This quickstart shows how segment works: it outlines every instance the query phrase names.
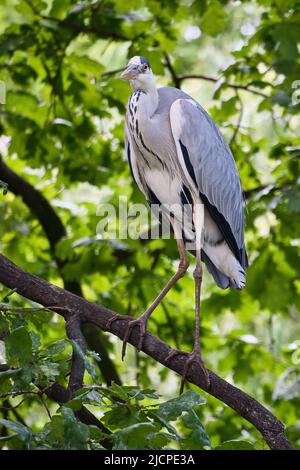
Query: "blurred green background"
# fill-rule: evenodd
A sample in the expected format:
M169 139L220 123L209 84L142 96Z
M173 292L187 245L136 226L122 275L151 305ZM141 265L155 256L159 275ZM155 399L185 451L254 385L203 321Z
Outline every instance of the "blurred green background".
M153 240L145 243L138 240L99 240L96 235L98 204L107 202L118 206L119 195L125 195L133 202L144 202L143 197L133 184L123 147L123 134L125 107L130 91L128 84L119 80L119 71L134 54L148 57L159 86L179 86L199 101L215 120L229 142L238 166L246 199L246 243L250 262L246 288L240 292L218 289L205 271L202 299L202 332L203 354L208 367L264 404L287 426L287 434L294 446L300 448L300 395L299 234L300 194L299 188L300 0L265 0L239 1L217 0L126 0L73 1L69 0L0 0L0 78L6 85L6 103L0 105L0 176L3 192L0 196L0 247L3 254L28 271L123 314L140 315L174 271L178 260L176 244L173 240ZM71 348L65 339L64 321L48 312L25 312L32 304L14 293L7 298L8 289L0 286L0 301L12 311L0 314L0 361L18 368L16 373L0 372L1 444L6 448L101 448L97 431L76 421L73 412L78 404L85 403L115 435L114 448L159 448L164 446L184 448L240 446L245 448L268 449L259 433L232 410L203 392L207 404L191 389L187 393L193 410L183 408L172 416L156 405L157 421L150 413L148 406L178 396L179 377L129 346L125 364L120 359L121 344L118 339L89 328L85 330L90 350L97 351L103 357L100 363L91 354L85 379L88 393L79 397L77 403L62 407L37 394L36 382L46 385L55 380L65 384ZM166 298L149 322L149 330L170 344L188 351L192 348L194 323L193 300L194 285L191 271ZM40 213L38 195L43 195L55 212L45 205ZM131 387L106 389L111 381ZM221 444L239 439L243 444ZM162 424L162 416L174 429Z

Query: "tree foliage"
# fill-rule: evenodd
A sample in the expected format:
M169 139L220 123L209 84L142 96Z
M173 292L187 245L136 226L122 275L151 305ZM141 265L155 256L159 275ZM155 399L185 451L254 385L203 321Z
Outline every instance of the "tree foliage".
M250 263L246 288L241 292L219 290L205 273L202 307L203 315L202 335L203 355L209 368L242 388L271 409L287 425L287 433L294 446L300 448L300 423L297 411L300 405L299 238L300 193L299 189L300 17L300 0L252 0L248 1L208 0L141 1L101 0L76 2L71 0L2 0L0 16L0 79L6 84L6 103L0 105L0 164L0 248L5 255L28 271L124 314L139 316L174 271L174 261L178 256L173 240L122 240L98 239L96 228L100 218L97 209L100 203L110 202L117 207L121 196L125 195L133 202L142 202L143 198L132 182L123 147L123 126L125 107L130 91L117 72L133 54L147 56L160 85L180 86L197 99L210 112L230 144L238 166L247 203L246 218L246 240ZM46 390L52 382L66 383L72 353L79 346L66 339L63 321L51 312L29 302L4 287L0 291L0 361L10 366L0 371L1 420L1 446L11 449L54 448L77 449L101 448L105 438L117 449L174 447L184 449L208 448L231 449L267 448L259 434L231 410L210 396L204 398L191 389L179 398L175 375L130 347L124 364L120 359L120 344L112 338L89 332L89 350L84 354L85 384L70 401L60 405L47 398ZM150 330L172 345L190 351L193 339L193 279L188 274L171 292L149 322ZM7 167L25 180L52 205L55 214L40 209L38 196L26 199L29 189L18 182L13 186L6 181ZM97 414L105 429L82 423L76 414L82 405ZM105 364L112 358L116 374L110 377Z

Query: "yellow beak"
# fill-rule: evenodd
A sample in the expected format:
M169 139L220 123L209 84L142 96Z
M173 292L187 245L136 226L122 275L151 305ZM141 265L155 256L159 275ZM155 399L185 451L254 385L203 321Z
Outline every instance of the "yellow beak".
M122 73L120 76L121 79L126 80L131 80L136 78L139 73L138 66L136 65L129 65Z

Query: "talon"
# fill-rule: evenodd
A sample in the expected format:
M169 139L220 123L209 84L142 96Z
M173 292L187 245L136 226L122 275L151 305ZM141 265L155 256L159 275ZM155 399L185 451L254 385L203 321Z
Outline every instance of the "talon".
M125 334L123 339L122 354L122 359L123 361L126 353L127 344L130 337L132 331L135 326L138 326L140 330L139 337L137 348L138 353L142 348L143 342L146 332L146 328L147 320L142 319L142 316L141 318L134 320L129 321L126 328Z
M196 363L201 369L205 378L206 384L209 389L210 385L210 380L209 373L201 357L200 353L197 351L191 353L185 363L182 375L182 378L180 390L180 395L183 393L184 387L186 380L188 372L192 364L192 363Z
M184 387L186 380L188 372L192 364L193 363L194 363L198 364L204 374L207 386L208 387L210 386L210 382L209 373L203 361L199 352L198 351L190 353L184 352L186 351L176 350L171 350L167 356L166 358L166 362L168 362L176 356L181 355L188 355L188 357L185 362L183 371L182 375L182 379L180 389L180 395L183 393Z
M172 359L178 355L185 355L189 354L187 352L175 349L175 350L172 349L167 356L165 360L167 361L165 362L169 362Z
M107 320L106 324L106 328L109 329L111 328L112 323L114 323L116 321L120 321L126 319L130 319L133 317L130 317L123 315L114 314L109 320Z
M113 315L106 323L106 328L110 330L112 323L118 320L120 320L119 315Z

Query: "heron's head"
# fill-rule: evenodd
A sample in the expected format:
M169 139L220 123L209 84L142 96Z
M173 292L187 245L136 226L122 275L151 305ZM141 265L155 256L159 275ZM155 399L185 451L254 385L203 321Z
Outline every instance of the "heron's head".
M130 59L125 69L121 75L121 78L125 80L129 80L131 85L134 90L142 90L146 91L151 89L155 84L154 76L151 69L150 65L147 59L141 56L135 56Z

